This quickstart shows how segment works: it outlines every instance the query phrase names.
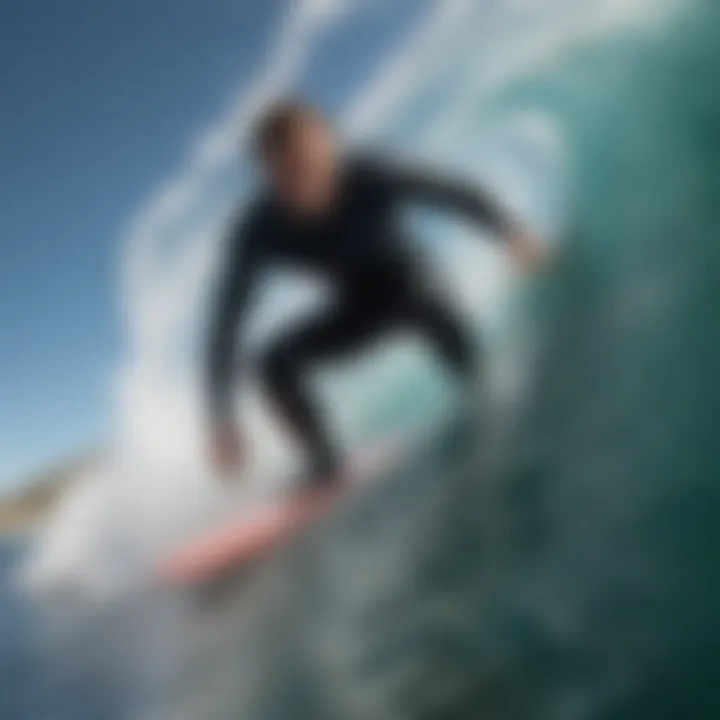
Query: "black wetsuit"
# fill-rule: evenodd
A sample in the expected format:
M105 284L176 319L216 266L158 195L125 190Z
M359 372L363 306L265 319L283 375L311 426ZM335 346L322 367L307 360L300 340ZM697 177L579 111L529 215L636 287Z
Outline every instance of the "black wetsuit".
M416 330L429 341L452 370L466 377L476 372L477 352L471 335L461 324L448 304L429 289L423 269L408 245L397 212L407 202L437 206L459 212L503 236L510 228L509 218L479 188L391 162L360 156L346 159L336 205L321 221L293 217L269 192L256 200L232 229L210 341L208 379L211 409L215 422L226 420L229 412L230 384L235 363L235 334L259 269L267 263L295 266L315 271L332 280L338 294L330 308L289 332L263 353L258 364L260 375L275 404L311 453L315 474L330 475L337 461L334 445L304 382L307 370L315 364L353 352L388 331L403 327Z

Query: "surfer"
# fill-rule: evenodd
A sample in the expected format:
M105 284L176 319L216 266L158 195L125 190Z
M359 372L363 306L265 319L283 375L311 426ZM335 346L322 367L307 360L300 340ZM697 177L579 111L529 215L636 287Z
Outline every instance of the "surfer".
M266 184L253 201L231 225L209 340L207 379L211 424L211 451L215 469L225 473L237 467L245 456L245 444L231 412L231 385L236 355L236 332L247 310L260 269L272 263L308 268L331 280L336 297L330 308L286 333L262 353L256 366L264 388L289 429L309 455L308 479L327 483L338 477L341 460L329 426L308 387L307 376L317 365L354 353L380 337L404 327L417 332L434 350L448 370L462 382L474 383L479 371L480 349L450 303L428 282L429 276L398 222L398 211L405 203L420 203L456 212L483 226L504 242L522 270L533 270L543 255L534 237L493 198L477 186L376 155L344 152L330 122L315 108L303 102L283 101L270 108L257 123L252 141Z

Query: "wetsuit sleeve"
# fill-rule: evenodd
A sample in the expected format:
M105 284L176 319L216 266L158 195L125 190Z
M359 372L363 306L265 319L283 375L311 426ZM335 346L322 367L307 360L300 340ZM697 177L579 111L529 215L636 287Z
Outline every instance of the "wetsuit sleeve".
M236 361L236 339L246 312L260 262L256 223L248 220L234 224L226 240L223 257L220 262L221 268L217 293L212 306L207 351L206 386L211 422L220 423L230 420L231 383Z
M376 167L386 187L398 200L427 204L442 209L460 213L472 221L489 229L500 238L509 236L518 226L510 213L486 190L479 183L449 176L421 165L413 165L400 162L384 162L376 162Z

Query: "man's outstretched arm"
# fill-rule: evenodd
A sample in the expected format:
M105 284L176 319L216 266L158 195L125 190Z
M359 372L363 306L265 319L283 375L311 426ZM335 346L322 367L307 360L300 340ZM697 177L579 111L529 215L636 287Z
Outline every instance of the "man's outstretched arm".
M378 163L377 167L386 185L399 199L431 205L443 210L448 210L462 215L479 225L490 230L495 235L505 241L520 267L525 270L532 270L541 263L543 252L538 242L519 220L479 183L447 175L420 165L410 165L399 162Z

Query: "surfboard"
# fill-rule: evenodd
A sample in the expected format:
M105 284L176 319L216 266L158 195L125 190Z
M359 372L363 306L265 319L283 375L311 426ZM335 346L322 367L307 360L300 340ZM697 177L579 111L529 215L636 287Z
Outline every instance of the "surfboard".
M157 568L156 577L163 586L190 587L212 581L226 572L239 569L244 565L288 543L306 528L322 519L339 503L346 501L351 495L374 480L398 458L405 444L404 440L397 438L359 453L341 472L341 477L334 482L304 490L292 491L272 504L264 507L240 521L233 522L194 539L162 558Z

